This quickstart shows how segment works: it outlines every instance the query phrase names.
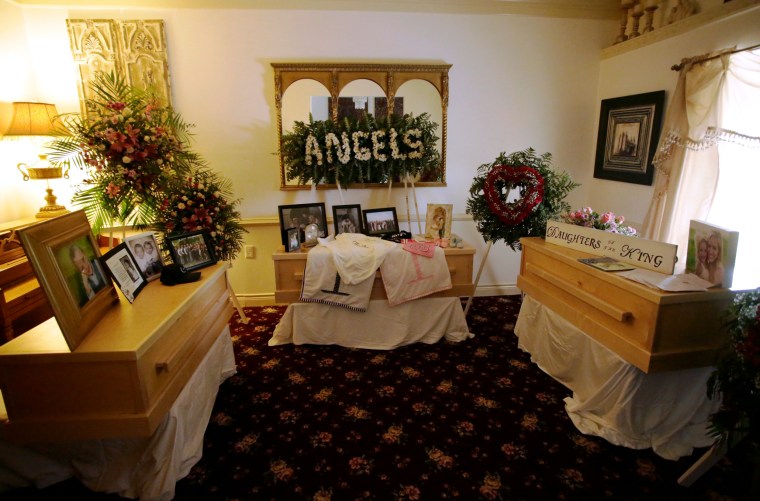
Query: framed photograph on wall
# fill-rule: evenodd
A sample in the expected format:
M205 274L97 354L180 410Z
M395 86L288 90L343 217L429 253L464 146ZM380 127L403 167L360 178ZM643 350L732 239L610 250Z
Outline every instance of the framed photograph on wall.
M731 288L733 280L733 274L738 246L739 233L728 229L698 220L691 220L689 228L689 239L687 251L686 268L686 273L692 273L709 282L714 286L719 286L723 288Z
M428 203L427 208L425 232L426 239L449 239L451 235L452 216L453 204L438 204Z
M173 259L175 263L181 265L185 271L191 271L215 264L216 260L208 234L204 231L200 230L192 232L170 236L166 237L166 241Z
M353 205L338 205L332 206L333 222L336 236L343 233L362 233L362 216L361 207L358 203Z
M99 248L83 209L29 226L18 232L27 257L35 272L39 282L46 295L70 350L74 350L111 307L119 301L116 290L101 264Z
M132 303L138 294L148 283L145 276L140 269L139 265L135 258L131 253L126 243L121 243L102 256L101 260L110 277L114 279L127 300Z
M286 235L285 231L289 228L299 228L302 234L305 227L309 224L313 223L317 225L319 230L319 237L326 237L328 233L327 230L327 223L326 212L324 203L311 203L309 204L304 204L284 205L278 206L278 213L282 238L282 244L286 245Z
M665 90L641 94L603 100L601 106L594 173L595 178L605 179L645 185L652 185L654 171L652 161L660 134L662 110L664 104Z
M124 240L128 247L130 252L135 259L140 269L148 281L154 280L160 277L163 266L163 261L153 232L146 232L124 238Z
M363 211L363 221L365 233L370 236L382 236L388 234L397 233L399 229L398 221L395 207L370 209Z

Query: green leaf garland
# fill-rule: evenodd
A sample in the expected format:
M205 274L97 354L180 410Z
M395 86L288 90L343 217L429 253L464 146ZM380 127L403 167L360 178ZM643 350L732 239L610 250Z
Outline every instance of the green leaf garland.
M423 181L441 181L440 162L440 153L436 147L438 124L431 121L427 112L416 116L409 114L378 118L368 113L360 120L346 118L337 123L330 120L313 120L311 116L308 123L296 121L292 131L283 134L281 152L288 182L296 179L299 184L340 184L346 188L354 183L382 183L403 178L407 174L418 177Z

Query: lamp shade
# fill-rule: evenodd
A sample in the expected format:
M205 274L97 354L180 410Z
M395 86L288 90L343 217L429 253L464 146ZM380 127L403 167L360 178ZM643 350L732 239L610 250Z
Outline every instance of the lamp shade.
M5 137L12 136L56 136L67 135L67 130L59 118L55 105L46 103L26 102L13 102L13 114L10 126L4 135Z

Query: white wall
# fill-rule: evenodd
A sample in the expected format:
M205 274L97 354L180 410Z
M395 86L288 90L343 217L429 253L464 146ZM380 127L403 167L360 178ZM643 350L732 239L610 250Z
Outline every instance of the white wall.
M672 65L679 63L684 58L691 57L734 46L741 48L760 44L760 6L755 8L675 37L601 61L598 96L595 119L598 127L600 101L604 99L662 90L666 90L666 110L677 81L678 73L670 69ZM594 208L603 211L611 210L624 215L631 221L638 223L643 222L653 191L652 187L593 178L593 168L580 179L589 189L587 196L588 203ZM587 147L592 156L596 146L596 138Z
M6 10L13 18L23 14L31 58L30 78L47 83L27 97L55 101L61 111L78 111L75 75L59 66L60 61L71 62L65 18L165 19L174 104L187 121L197 124L194 148L208 160L211 166L231 179L245 218L275 218L277 205L324 200L328 207L341 202L336 191L281 192L279 184L272 62L333 60L337 61L451 63L450 84L447 187L419 189L417 195L422 211L427 203L454 203L454 230L482 252L484 245L472 222L464 216L467 193L479 165L492 162L498 154L533 147L540 153L552 152L557 168L568 170L576 178L584 178L593 162L600 50L614 40L617 24L613 21L594 21L508 16L240 10L91 10L18 8L3 3L0 29L6 29ZM252 225L246 241L256 246L256 260L237 259L231 279L238 295L268 295L275 289L271 254L279 244L276 225ZM520 258L500 242L492 251L480 283L497 293L514 286ZM365 208L385 206L387 190L348 190L344 203L360 203ZM402 190L394 190L390 203L405 213ZM0 40L0 62L18 51ZM0 92L0 103L28 96ZM584 187L571 195L574 205L584 200ZM1 206L0 221L10 219Z

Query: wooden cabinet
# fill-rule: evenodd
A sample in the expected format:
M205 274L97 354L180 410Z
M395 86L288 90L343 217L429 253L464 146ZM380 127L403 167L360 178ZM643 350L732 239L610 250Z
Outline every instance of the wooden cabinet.
M282 249L273 254L276 286L275 299L277 303L291 303L299 301L304 269L309 249L287 253ZM452 289L434 294L429 297L461 297L474 295L474 286L472 281L474 248L465 247L463 248L445 248L444 252L451 277ZM370 299L387 299L379 270L376 275Z
M731 303L734 293L726 289L714 289L704 292L675 293L662 291L642 285L610 272L601 271L579 262L579 258L591 256L586 253L547 243L542 238L525 238L521 240L522 248L521 266L517 284L520 289L552 310L625 360L645 372L653 372L712 365L716 362L717 352L727 339L727 334L722 328L722 315Z
M232 313L226 272L228 264L220 263L201 270L201 279L195 283L166 286L157 281L150 282L131 305L120 295L121 303L110 309L76 349L70 351L54 319L49 320L0 347L0 387L9 419L0 426L0 437L6 440L22 442L40 441L44 442L123 437L146 437L152 434L196 368L227 323Z
M34 224L40 220L31 219L15 221L0 226L0 323L3 335L0 339L0 343L11 339L19 334L53 316L53 312L45 295L25 254L15 230Z

